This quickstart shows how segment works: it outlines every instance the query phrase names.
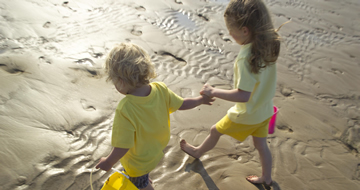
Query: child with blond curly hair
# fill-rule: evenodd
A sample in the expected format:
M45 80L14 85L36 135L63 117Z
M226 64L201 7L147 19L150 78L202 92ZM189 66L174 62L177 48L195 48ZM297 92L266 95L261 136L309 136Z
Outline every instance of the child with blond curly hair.
M111 142L113 149L111 153L106 157L101 158L96 167L106 171L109 171L115 163L119 160L132 181L137 188L148 190L154 189L149 181L149 172L155 168L164 155L163 150L168 144L170 137L170 113L180 110L190 109L203 104L211 105L214 100L204 95L192 98L182 98L169 89L163 82L150 82L150 80L156 77L154 66L150 59L148 53L138 46L130 43L123 43L113 48L109 54L106 60L105 68L108 75L108 80L112 81L117 91L126 96L119 103L116 109L112 130L112 138Z

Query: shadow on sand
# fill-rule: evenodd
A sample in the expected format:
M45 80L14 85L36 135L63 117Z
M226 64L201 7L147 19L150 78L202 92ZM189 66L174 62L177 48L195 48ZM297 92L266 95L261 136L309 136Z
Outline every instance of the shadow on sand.
M202 163L199 159L195 159L193 162L186 165L185 171L188 172L192 171L196 173L199 173L205 182L209 190L219 190L219 189L214 182L210 176L209 176Z
M192 171L201 175L201 176L205 182L209 190L219 190L215 183L212 179L208 174L202 163L199 159L195 159L193 162L186 165L185 171L188 172ZM262 184L252 184L255 186L260 190L277 190L281 190L281 189L278 183L274 181L273 180L273 184L270 189L269 188L265 188Z
M279 185L279 184L274 181L273 182L273 183L271 187L269 188L267 188L261 184L252 184L255 186L260 190L281 190L280 186Z

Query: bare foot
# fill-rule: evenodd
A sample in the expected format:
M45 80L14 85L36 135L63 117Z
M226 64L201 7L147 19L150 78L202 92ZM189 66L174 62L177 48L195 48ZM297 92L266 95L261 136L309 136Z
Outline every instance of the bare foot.
M189 155L193 157L198 159L199 158L201 157L201 154L197 152L196 148L188 143L183 139L180 142L180 146L183 151Z
M250 175L252 176L249 176L245 179L251 183L256 184L263 184L269 186L273 185L272 184L272 180L271 179L269 180L264 180L262 175L262 177L259 177L255 175Z

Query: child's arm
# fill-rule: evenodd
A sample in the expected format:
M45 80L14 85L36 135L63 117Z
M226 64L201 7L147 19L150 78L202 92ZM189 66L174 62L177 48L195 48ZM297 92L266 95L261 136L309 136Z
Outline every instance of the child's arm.
M210 97L215 97L229 101L236 102L247 102L249 99L251 95L251 92L243 91L239 89L226 90L222 89L214 88L208 84L205 84L200 92L200 94L202 94L206 95Z
M106 157L102 157L99 162L96 166L96 169L100 168L101 169L107 171L109 171L115 163L125 155L129 149L118 148L114 147L111 153Z
M194 108L202 104L212 105L212 102L216 100L213 98L211 98L205 95L201 95L203 96L200 96L192 98L185 98L182 105L179 109L180 110L185 110Z

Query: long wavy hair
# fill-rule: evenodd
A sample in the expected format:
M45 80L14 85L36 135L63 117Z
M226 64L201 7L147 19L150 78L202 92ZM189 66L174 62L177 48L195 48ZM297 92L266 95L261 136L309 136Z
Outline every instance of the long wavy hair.
M249 62L251 67L251 72L256 74L260 72L261 69L275 63L279 55L280 49L280 37L277 32L281 27L280 25L279 29L275 30L268 10L262 0L231 0L226 9L224 15L226 21L230 27L235 27L239 29L243 27L248 27L250 34L250 40L252 44L251 50L251 54Z

